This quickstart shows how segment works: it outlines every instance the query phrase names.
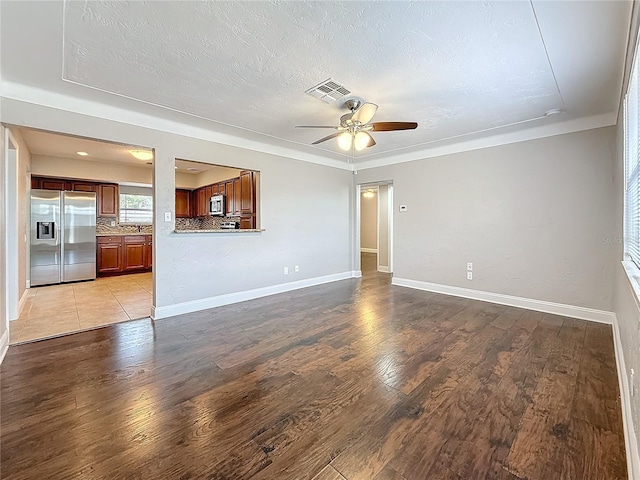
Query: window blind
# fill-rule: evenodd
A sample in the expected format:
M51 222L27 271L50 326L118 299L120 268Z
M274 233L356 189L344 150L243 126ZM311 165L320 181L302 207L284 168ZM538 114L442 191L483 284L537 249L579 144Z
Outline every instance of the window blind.
M625 147L624 151L625 159L625 238L624 242L626 255L640 267L640 163L638 158L640 150L640 124L639 117L640 113L638 75L639 65L637 49L634 61L624 105L624 137Z
M120 223L127 224L152 224L153 218L153 197L150 195L142 195L136 194L120 193L120 206L119 211Z

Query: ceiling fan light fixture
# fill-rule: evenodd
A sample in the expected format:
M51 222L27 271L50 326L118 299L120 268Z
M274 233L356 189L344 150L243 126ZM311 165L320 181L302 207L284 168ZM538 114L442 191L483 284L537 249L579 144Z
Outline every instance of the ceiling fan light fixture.
M338 144L341 149L345 151L349 151L351 148L353 140L351 133L347 131L343 133L338 136Z
M134 157L137 159L142 160L149 160L153 159L153 153L152 151L144 150L130 150L129 153Z
M370 137L367 133L363 131L360 131L355 134L354 141L355 150L360 151L368 147L370 141Z

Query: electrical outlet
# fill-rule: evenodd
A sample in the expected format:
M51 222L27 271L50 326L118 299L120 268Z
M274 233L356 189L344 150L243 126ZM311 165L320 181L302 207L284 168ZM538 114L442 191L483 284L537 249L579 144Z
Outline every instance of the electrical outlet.
M467 262L467 271L472 271L473 269L473 263L471 262Z
M468 280L472 280L473 276L473 273L470 271L468 271L467 274L467 278Z
M115 221L111 221L110 224L110 226L115 226L116 224L116 222Z
M171 212L165 212L164 215L164 221L167 222L171 222Z
M400 205L399 207L399 211L402 212L406 212L407 210L407 205Z
M299 272L299 265L295 265L294 268L294 272Z
M289 274L289 270L288 267L284 267L283 271L284 275L288 275Z

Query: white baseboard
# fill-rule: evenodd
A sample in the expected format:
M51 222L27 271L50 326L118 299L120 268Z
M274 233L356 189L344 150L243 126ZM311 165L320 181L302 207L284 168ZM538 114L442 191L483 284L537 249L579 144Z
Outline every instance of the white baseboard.
M152 307L151 318L156 320L231 304L303 288L356 277L357 272L353 271L346 272L318 277L249 290L200 299L167 306L157 307Z
M5 331L0 339L0 364L2 363L8 350L9 344L9 332L10 331L6 330Z
M351 277L354 278L361 278L362 276L362 272L361 270L355 271L355 270L351 272Z
M390 273L390 268L387 266L378 266L377 271L383 273Z
M377 249L367 248L362 248L360 249L361 253L378 253L378 251Z
M599 310L576 306L556 303L501 294L452 286L394 277L392 280L393 285L401 286L438 293L483 301L553 314L613 325L615 316L613 312Z
M614 322L612 326L613 330L614 345L620 392L623 424L628 475L628 480L637 480L640 476L640 455L638 449L638 444L633 425L631 393L628 380L623 348L617 318L614 314Z

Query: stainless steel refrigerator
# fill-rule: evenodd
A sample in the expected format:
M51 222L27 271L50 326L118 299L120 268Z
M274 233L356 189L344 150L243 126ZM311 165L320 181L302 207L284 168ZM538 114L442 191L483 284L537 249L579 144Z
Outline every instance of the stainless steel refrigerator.
M34 286L92 279L96 279L96 194L91 192L58 191L33 189L31 193L31 212L30 285Z

